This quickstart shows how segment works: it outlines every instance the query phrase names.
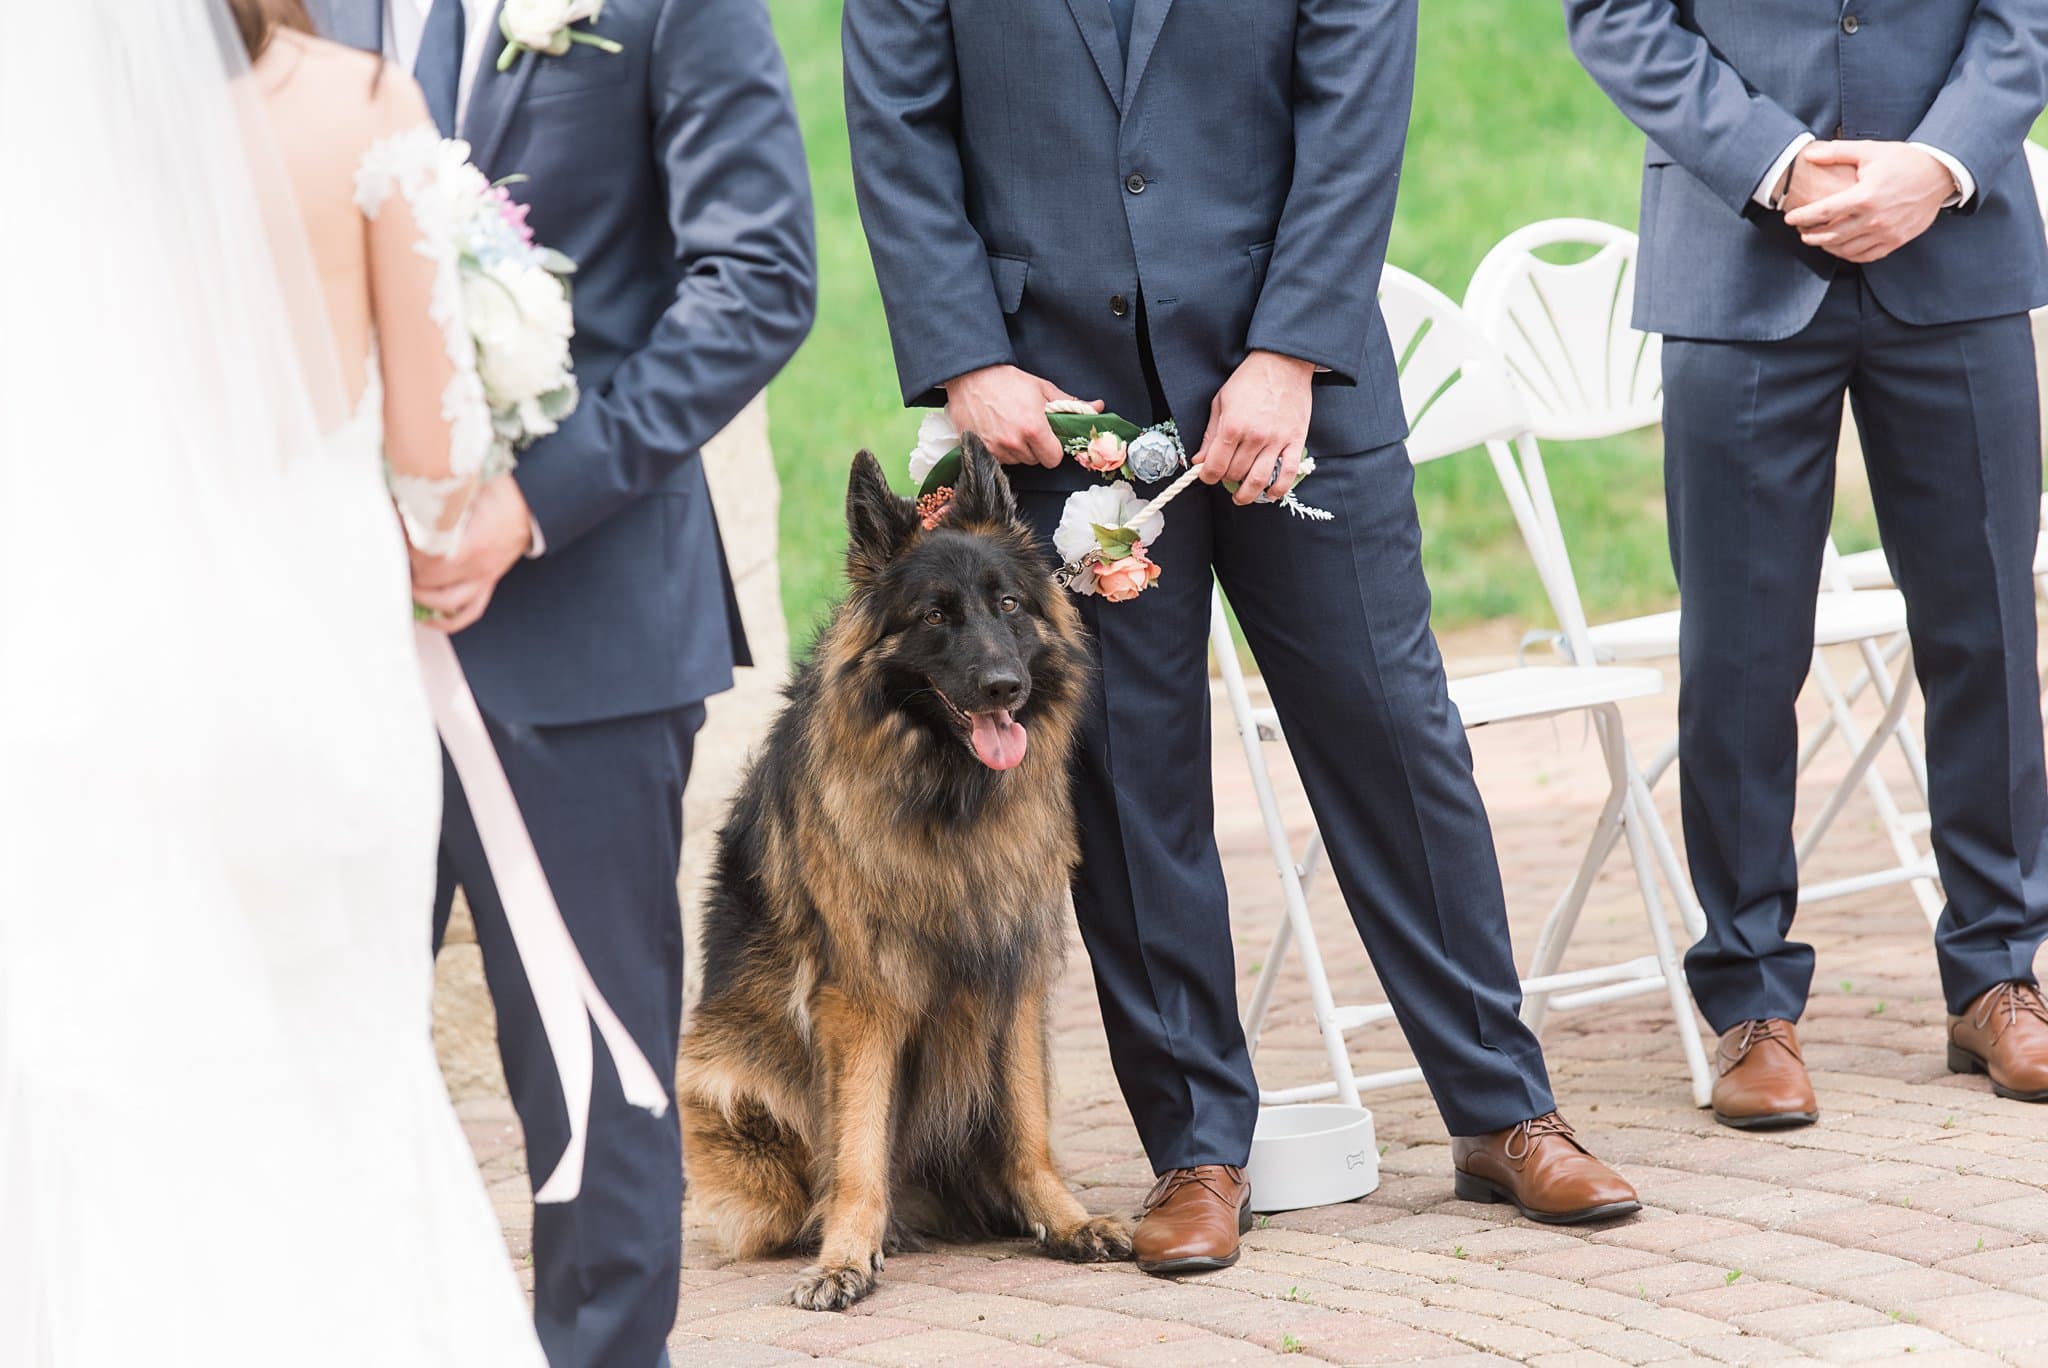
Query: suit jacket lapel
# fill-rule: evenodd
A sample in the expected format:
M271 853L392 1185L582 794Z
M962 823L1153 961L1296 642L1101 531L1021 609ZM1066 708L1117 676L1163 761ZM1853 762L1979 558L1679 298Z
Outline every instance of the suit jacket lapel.
M308 0L308 12L320 34L333 41L370 52L382 52L384 36L384 0Z
M1124 57L1113 17L1105 0L1067 0L1068 6L1081 30L1084 39L1113 102L1122 110L1122 92L1125 88Z
M495 46L480 58L467 112L460 133L472 146L472 162L489 174L492 161L503 139L518 103L542 61L549 59L532 52L522 53L510 69L500 72L497 67L499 48Z
M1135 0L1130 49L1119 107L1123 111L1131 108L1173 0Z

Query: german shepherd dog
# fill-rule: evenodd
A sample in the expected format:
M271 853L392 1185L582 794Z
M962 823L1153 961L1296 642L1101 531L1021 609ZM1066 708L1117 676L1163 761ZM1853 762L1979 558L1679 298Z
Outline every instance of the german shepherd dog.
M892 490L871 454L855 458L847 501L849 592L798 675L723 827L703 925L704 987L684 1046L679 1088L691 1192L736 1257L816 1249L791 1296L804 1309L841 1310L872 1291L887 1251L922 1247L925 1240L1032 1235L1048 1254L1083 1262L1128 1258L1129 1234L1117 1220L1090 1217L1066 1186L1050 1155L1046 998L1063 961L1066 889L1078 855L1067 769L1086 694L1088 664L1076 610L1054 583L992 457L970 436L955 496L935 527Z

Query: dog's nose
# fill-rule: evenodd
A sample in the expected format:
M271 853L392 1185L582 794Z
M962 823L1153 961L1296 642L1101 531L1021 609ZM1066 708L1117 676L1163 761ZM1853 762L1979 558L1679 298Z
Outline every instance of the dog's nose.
M1020 703L1025 696L1026 686L1024 679L1018 674L1006 671L996 671L984 677L980 688L981 700L985 708L1007 710Z

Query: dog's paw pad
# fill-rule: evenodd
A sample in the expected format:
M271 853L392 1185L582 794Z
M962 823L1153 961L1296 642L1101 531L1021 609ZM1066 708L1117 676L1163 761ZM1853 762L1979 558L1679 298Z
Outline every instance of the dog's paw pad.
M1043 1242L1047 1252L1056 1257L1076 1262L1106 1262L1127 1260L1132 1254L1131 1233L1121 1221L1107 1216L1093 1218L1066 1232L1045 1238Z
M803 1270L792 1290L791 1301L799 1308L816 1311L838 1311L849 1307L872 1291L876 1284L875 1272L882 1262L878 1252L859 1267L851 1264L826 1267L814 1265Z

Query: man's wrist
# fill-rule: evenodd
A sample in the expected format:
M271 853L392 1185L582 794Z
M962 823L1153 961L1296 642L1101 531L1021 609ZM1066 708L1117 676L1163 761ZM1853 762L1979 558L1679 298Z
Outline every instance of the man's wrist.
M1311 361L1280 352L1264 350L1253 350L1248 356L1255 358L1264 358L1285 368L1296 372L1304 379L1310 378L1319 370L1324 368Z
M1791 175L1800 153L1817 139L1810 133L1803 133L1792 140L1764 176L1753 195L1754 201L1763 208L1775 211L1779 209L1789 188Z
M1976 188L1974 178L1961 161L1943 150L1927 143L1913 141L1908 145L1926 154L1942 166L1948 173L1955 189L1954 195L1943 202L1942 208L1956 208L1965 205L1974 197Z
M521 552L522 559L536 559L546 553L546 539L539 520L526 497L526 492L517 472L513 471L500 476L510 498L517 503L517 516L524 521L528 530L528 542Z
M971 368L940 382L936 387L950 396L956 387L975 380L995 372L1014 368L1011 362L997 362Z

